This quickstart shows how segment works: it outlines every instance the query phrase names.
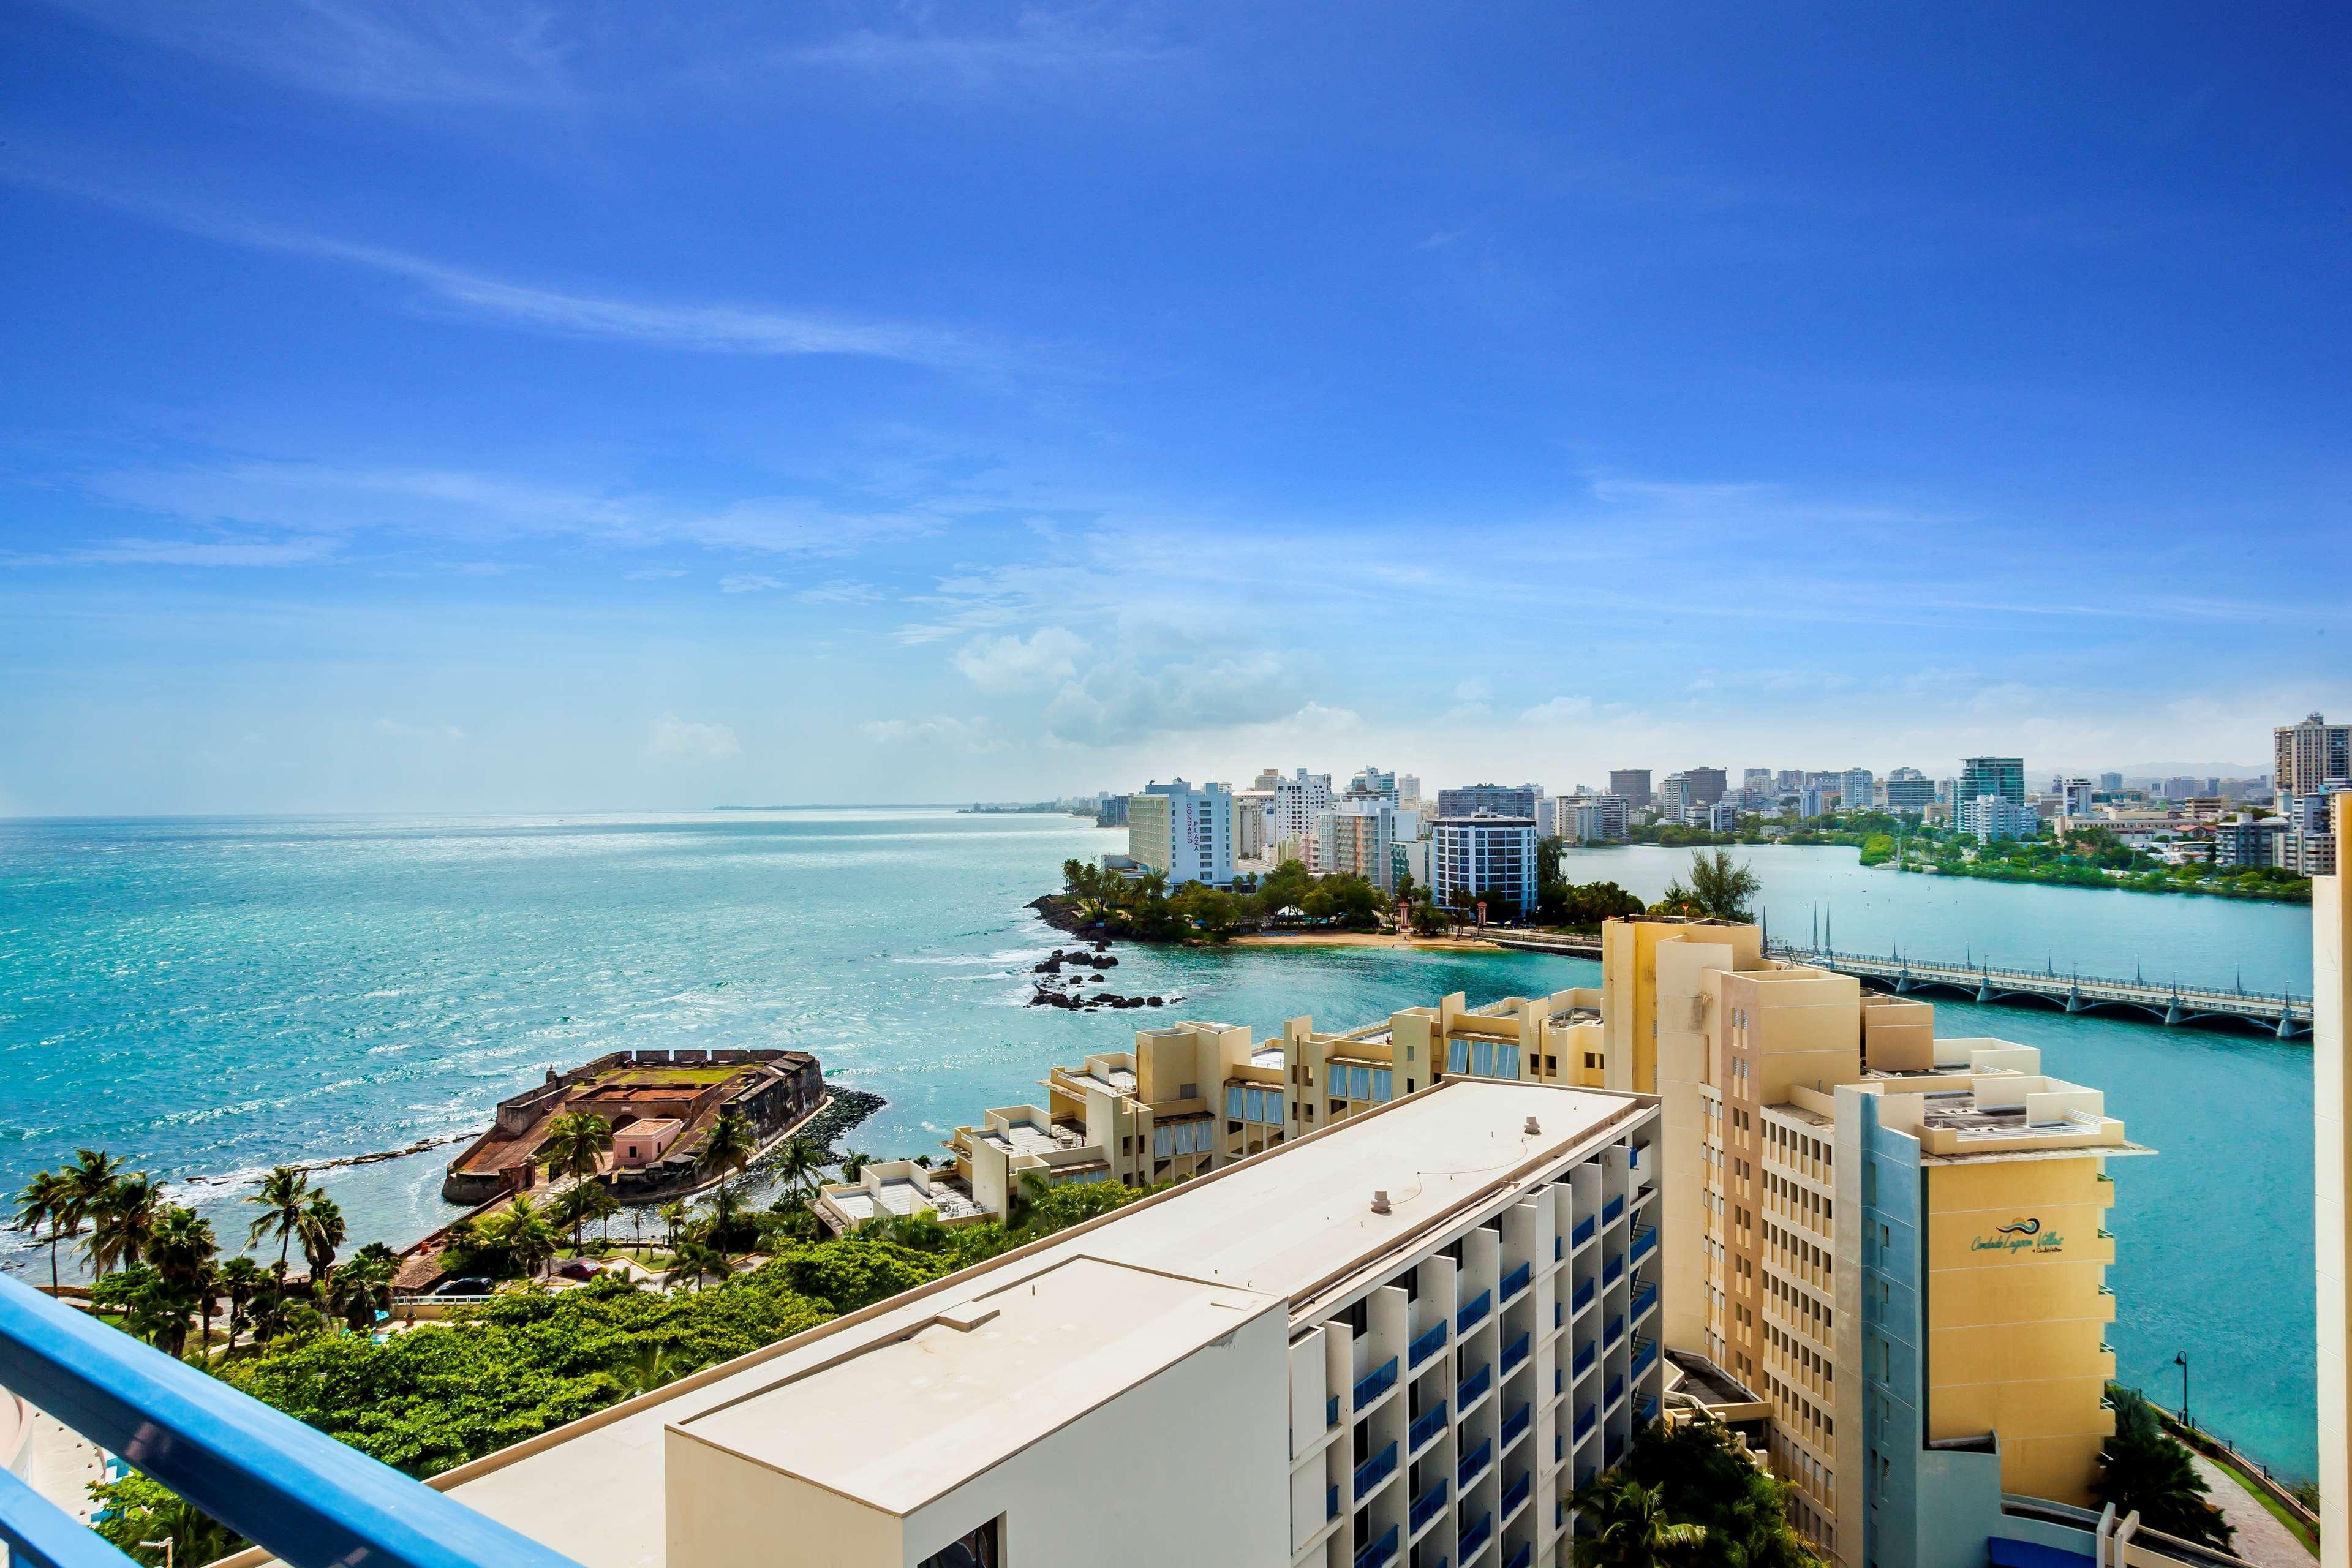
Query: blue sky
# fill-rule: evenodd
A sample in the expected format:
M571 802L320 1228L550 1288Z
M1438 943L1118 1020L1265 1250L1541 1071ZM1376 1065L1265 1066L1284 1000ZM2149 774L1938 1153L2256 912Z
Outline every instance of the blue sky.
M2034 767L2263 766L2271 724L2352 701L2347 657L2348 21L2334 7L690 7L310 4L135 7L68 0L0 16L0 812L589 808L1011 796L1301 764L1578 783L1614 765L1948 766L1963 752L2022 751Z

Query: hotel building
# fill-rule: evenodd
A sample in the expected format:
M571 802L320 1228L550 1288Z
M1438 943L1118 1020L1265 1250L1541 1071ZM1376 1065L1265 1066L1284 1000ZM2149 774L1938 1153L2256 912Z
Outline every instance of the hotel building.
M1535 908L1538 879L1536 826L1532 815L1507 816L1479 814L1458 816L1445 816L1443 807L1431 834L1432 888L1434 900L1442 907L1464 907L1480 900L1508 906L1514 911Z
M1233 881L1234 803L1230 788L1212 783L1196 788L1180 778L1168 784L1150 783L1143 793L1129 798L1129 858L1142 868L1164 874L1171 887L1196 880L1223 887Z
M1569 1493L1615 1460L1663 1406L1665 1365L1658 1338L1658 1106L1647 1097L1468 1079L1395 1101L436 1479L457 1500L589 1568L1045 1568L1212 1563L1547 1568L1568 1559Z
M1390 798L1378 795L1360 795L1351 793L1317 818L1315 836L1325 873L1357 875L1384 891L1393 890L1396 877L1392 853L1395 845L1412 842L1422 837L1418 812L1399 809Z

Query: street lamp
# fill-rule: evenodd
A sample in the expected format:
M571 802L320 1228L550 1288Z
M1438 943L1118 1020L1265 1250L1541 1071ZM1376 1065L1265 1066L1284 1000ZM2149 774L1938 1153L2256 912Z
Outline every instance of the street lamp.
M2182 1380L2181 1419L2184 1426L2193 1426L2189 1413L2189 1374L2188 1359L2184 1352L2176 1354L2175 1363L2181 1370Z

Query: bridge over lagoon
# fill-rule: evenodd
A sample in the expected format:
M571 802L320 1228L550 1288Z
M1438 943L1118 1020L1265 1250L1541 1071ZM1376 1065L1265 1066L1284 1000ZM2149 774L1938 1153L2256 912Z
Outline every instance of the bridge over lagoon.
M2308 1037L2312 1023L2312 999L2285 993L2271 994L2150 981L2139 974L2126 980L2058 973L2053 965L2041 972L1994 967L1967 958L1958 963L1916 960L1902 954L1865 955L1773 942L1767 948L1771 956L1853 975L1865 984L1899 994L1944 993L1979 1003L2046 1006L2070 1013L2106 1012L2171 1026L2220 1025L2268 1032L2282 1039Z

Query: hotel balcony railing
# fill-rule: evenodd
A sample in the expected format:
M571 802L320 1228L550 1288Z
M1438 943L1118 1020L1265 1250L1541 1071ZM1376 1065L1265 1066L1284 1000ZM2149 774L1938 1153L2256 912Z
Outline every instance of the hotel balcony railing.
M1460 1309L1456 1316L1456 1331L1465 1332L1486 1317L1492 1307L1492 1292L1483 1291Z
M1524 1332L1504 1347L1501 1356L1501 1373L1507 1377L1529 1356L1531 1347L1530 1336Z
M571 1560L188 1365L11 1279L0 1278L0 1384L173 1490L205 1513L297 1568L363 1563L372 1568L577 1568ZM125 1568L130 1560L11 1474L0 1471L0 1534L16 1562L35 1568Z
M1502 1422L1499 1431L1499 1442L1506 1449L1528 1428L1531 1419L1531 1405L1523 1403Z
M1632 1260L1638 1263L1656 1247L1657 1233L1655 1226L1643 1226L1636 1232L1629 1250L1629 1255Z
M1409 1530L1417 1531L1444 1510L1448 1500L1447 1484L1441 1476L1421 1497L1414 1500L1409 1510Z
M1604 1393L1603 1403L1604 1407L1613 1407L1622 1396L1625 1389L1624 1380L1621 1377L1610 1381Z
M1579 1247L1592 1239L1596 1227L1595 1218L1589 1215L1574 1224L1571 1232L1571 1245Z
M1565 1392L1566 1384L1566 1369L1555 1363L1555 1378L1552 1394L1558 1396Z
M1605 1465L1614 1467L1622 1457L1625 1447L1623 1440L1612 1434L1605 1443Z
M1485 1441L1460 1460L1457 1468L1457 1488L1465 1489L1492 1464L1494 1443L1489 1439Z
M1353 1496L1360 1500L1376 1486L1395 1471L1398 1462L1398 1445L1392 1440L1379 1452L1355 1468L1353 1479Z
M1531 1473L1523 1472L1503 1489L1498 1510L1507 1520L1528 1498L1531 1490Z
M1565 1256L1566 1247L1564 1238L1555 1235L1554 1256L1554 1262L1561 1260Z
M1443 1349L1447 1341L1447 1325L1441 1321L1412 1341L1409 1348L1409 1365L1416 1370L1425 1362Z
M1591 1429L1597 1421L1597 1413L1593 1407L1588 1406L1577 1414L1573 1427L1573 1437L1580 1442Z
M1640 1424L1645 1426L1658 1419L1660 1406L1659 1400L1654 1396L1645 1400L1638 1411Z
M1507 1303L1528 1288L1531 1281L1531 1264L1522 1263L1504 1276L1500 1288L1500 1300Z
M1360 1412L1395 1384L1398 1373L1397 1358L1392 1357L1359 1381L1353 1389L1353 1407Z
M1493 1514L1489 1512L1462 1531L1459 1537L1459 1556L1466 1564L1485 1546L1491 1536Z
M1593 1281L1588 1280L1575 1287L1571 1296L1571 1310L1580 1312L1592 1303L1595 1297L1596 1287Z
M1622 1256L1612 1256L1605 1260L1602 1270L1601 1280L1604 1286L1612 1285L1624 1274L1626 1261Z
M1605 1328L1601 1341L1603 1349L1612 1348L1623 1337L1625 1330L1625 1319L1622 1315L1610 1319Z
M1327 1521L1338 1517L1339 1510L1339 1489L1336 1483L1327 1487Z
M1465 1407L1475 1403L1487 1393L1492 1382L1492 1366L1481 1366L1478 1371L1460 1382L1457 1387L1456 1401L1459 1406Z
M1524 1542L1505 1559L1504 1568L1528 1568L1532 1560L1532 1542Z
M1391 1524L1380 1537L1357 1551L1354 1559L1354 1568L1379 1568L1393 1560L1398 1552L1399 1528Z
M1339 1425L1339 1403L1337 1394L1327 1397L1327 1428Z
M1637 1322L1658 1302L1658 1291L1655 1284L1644 1284L1636 1289L1631 1306L1631 1318Z
M1441 1400L1411 1423L1409 1429L1408 1446L1410 1451L1417 1454L1444 1430L1447 1423L1448 1406L1445 1401Z
M1654 1340L1644 1337L1637 1340L1631 1362L1631 1375L1637 1379L1657 1362L1659 1354L1658 1346Z
M1577 1352L1572 1360L1571 1368L1573 1374L1580 1377L1594 1363L1597 1353L1596 1347L1588 1342Z
M1605 1201L1601 1217L1603 1226L1613 1225L1624 1211L1625 1202L1622 1196L1614 1196Z

